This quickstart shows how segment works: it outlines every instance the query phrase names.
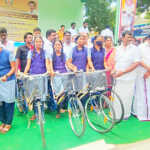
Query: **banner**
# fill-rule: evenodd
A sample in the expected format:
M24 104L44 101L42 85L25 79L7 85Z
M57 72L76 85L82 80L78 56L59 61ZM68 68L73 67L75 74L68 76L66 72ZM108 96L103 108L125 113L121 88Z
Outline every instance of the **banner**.
M117 5L118 7L117 12L116 25L119 25L117 26L116 27L116 34L115 41L116 43L121 36L123 32L127 30L129 31L133 31L134 22L136 14L136 8L137 0L118 0L118 5Z
M33 32L33 30L38 24L38 0L0 0L0 27L4 27L7 29L8 33L8 39L15 41L23 41L24 34L27 32Z

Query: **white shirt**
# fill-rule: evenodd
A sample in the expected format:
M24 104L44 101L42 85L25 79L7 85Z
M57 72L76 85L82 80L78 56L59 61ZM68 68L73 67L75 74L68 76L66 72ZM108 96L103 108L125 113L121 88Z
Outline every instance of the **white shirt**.
M69 31L71 32L71 36L76 36L77 34L77 30L75 29L70 28Z
M88 28L84 28L83 26L79 29L79 33L89 33L89 32Z
M44 50L49 53L53 53L53 46L52 42L51 42L47 40L44 42Z
M101 36L105 37L106 36L110 36L112 39L113 41L113 32L109 29L107 28L101 31Z
M64 53L68 59L68 57L69 57L71 52L72 52L73 47L75 47L75 43L72 43L68 45L69 44L64 43L63 47Z
M5 45L1 43L1 44L3 48L12 52L15 53L15 49L14 42L12 41L7 41L6 45Z
M125 70L133 64L133 63L138 62L140 61L140 57L139 48L134 45L131 44L126 47L126 48L122 45L116 48L116 52L115 61L116 62L115 66L115 70L118 71L123 71ZM116 79L119 80L135 80L136 78L136 71L134 70L130 72L125 74L122 76Z

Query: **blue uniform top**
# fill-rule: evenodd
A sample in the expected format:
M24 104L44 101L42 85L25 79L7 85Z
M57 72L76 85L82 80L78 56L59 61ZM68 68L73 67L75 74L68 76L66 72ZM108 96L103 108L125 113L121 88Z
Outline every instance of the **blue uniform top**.
M15 61L15 57L12 52L8 51L9 50L2 49L2 51L0 53L0 77L4 76L5 75L11 70L11 66L10 62ZM15 79L15 74L14 74L7 79L8 81L11 80Z

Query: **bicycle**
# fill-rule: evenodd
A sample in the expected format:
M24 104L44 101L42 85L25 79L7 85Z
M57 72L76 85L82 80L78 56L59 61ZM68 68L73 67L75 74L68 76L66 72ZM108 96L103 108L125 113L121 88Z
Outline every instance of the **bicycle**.
M69 120L71 128L75 135L79 137L83 136L85 129L85 118L84 109L82 105L82 104L77 96L77 92L83 88L81 87L80 86L79 88L78 83L82 74L78 72L79 73L68 72L70 73L56 73L55 77L53 77L51 78L51 82L53 93L55 96L56 101L57 99L57 104L60 105L67 97L68 101L68 112ZM82 83L81 81L80 84Z
M42 140L43 147L46 148L46 143L44 131L44 112L42 98L43 100L43 95L47 96L46 95L47 91L47 87L48 73L35 75L28 75L21 73L19 73L19 80L20 78L23 82L23 85L25 90L24 93L25 93L25 97L27 100L28 105L31 110L32 110L32 105L36 107L34 108L37 109L36 116L38 122L40 126L40 128Z
M98 71L86 73L86 81L88 86L80 93L78 95L80 99L80 100L87 99L85 106L85 114L88 122L91 127L98 132L103 133L109 132L113 127L116 124L114 123L118 123L122 120L124 113L124 111L123 104L119 96L112 90L112 86L110 86L110 82L108 85L108 80L106 74L107 71L105 70L101 70L99 71ZM120 108L122 111L119 120L116 120L115 116L115 110L113 106L113 102L116 101L120 104ZM114 94L116 98L114 100ZM93 119L92 117L93 115ZM96 119L97 117L97 121ZM100 119L101 117L101 121Z

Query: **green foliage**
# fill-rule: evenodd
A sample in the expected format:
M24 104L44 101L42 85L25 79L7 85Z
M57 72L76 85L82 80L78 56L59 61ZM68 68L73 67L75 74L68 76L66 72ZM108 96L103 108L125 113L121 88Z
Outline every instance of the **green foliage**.
M108 25L113 29L115 25L115 19L116 11L111 9L110 4L112 4L108 1L104 0L86 0L87 14L87 18L88 16L87 20L89 24L90 29L91 27L93 28L97 27L98 31L100 31L105 28L106 28L107 24Z

